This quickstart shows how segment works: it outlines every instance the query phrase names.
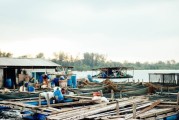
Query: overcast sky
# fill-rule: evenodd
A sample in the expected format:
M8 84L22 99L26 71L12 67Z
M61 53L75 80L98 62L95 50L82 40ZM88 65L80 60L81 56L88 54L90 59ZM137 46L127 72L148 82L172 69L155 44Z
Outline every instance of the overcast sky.
M38 53L43 52L47 58L53 57L54 52L64 51L66 53L74 55L81 55L85 52L96 53L107 55L108 59L115 61L123 62L125 60L132 62L146 62L144 61L153 62L171 60L179 61L179 0L62 0L0 0L0 50L13 53L14 57L28 54L34 56Z

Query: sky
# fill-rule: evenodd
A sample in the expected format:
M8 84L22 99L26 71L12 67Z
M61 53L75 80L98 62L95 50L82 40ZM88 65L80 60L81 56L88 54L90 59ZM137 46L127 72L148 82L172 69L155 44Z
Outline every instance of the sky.
M172 60L179 62L179 0L0 0L0 51L9 52L13 53L13 57L28 55L35 56L41 52L45 54L46 58L54 58L54 52L58 53L61 51L74 56L82 56L85 52L102 54L107 56L108 60L121 62L125 61L134 62L152 62Z

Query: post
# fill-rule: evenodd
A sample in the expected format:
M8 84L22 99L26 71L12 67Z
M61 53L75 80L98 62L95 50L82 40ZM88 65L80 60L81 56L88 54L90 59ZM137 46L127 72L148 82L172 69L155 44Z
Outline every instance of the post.
M179 104L179 93L178 91L177 98L177 108Z
M103 91L101 90L100 89L101 97L103 97Z
M39 107L41 107L41 95L39 93Z
M47 93L47 106L50 107L50 104L49 93Z
M25 90L25 86L23 84L23 89L22 89L24 93Z
M163 94L163 89L161 85L161 94Z
M122 91L120 91L120 99L122 99Z
M15 85L13 85L13 88L15 92Z
M114 100L114 92L111 88L111 100Z
M116 113L119 118L119 102L120 101L116 100Z
M133 103L133 119L136 119L136 103Z

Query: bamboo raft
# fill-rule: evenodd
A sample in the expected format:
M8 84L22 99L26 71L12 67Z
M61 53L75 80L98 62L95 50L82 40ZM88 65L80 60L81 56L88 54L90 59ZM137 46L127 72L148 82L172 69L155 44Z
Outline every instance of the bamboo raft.
M179 93L167 94L167 97L170 97L174 98L174 101L169 101L163 98L163 94L155 95L157 94L151 95L148 94L151 87L152 86L148 84L147 87L140 83L134 83L136 84L128 83L114 83L109 80L102 81L104 85L98 84L96 83L92 85L91 83L85 83L87 84L82 86L84 87L75 89L69 88L70 90L75 91L80 94L68 95L64 95L66 102L65 101L58 103L54 103L53 100L49 99L49 96L47 94L47 100L39 95L39 93L20 93L24 95L23 99L18 96L14 97L10 95L13 93L3 94L1 95L8 95L7 99L0 101L0 107L5 107L20 110L23 118L29 117L33 117L37 115L41 116L40 120L60 120L62 119L67 120L88 119L92 120L103 119L117 119L119 118L127 120L132 119L163 119L169 117L174 117L179 120L178 112L179 108ZM96 91L101 92L101 97L108 96L107 99L111 102L103 102L99 99L93 101L93 92L97 92ZM108 89L106 94L101 91ZM128 98L122 98L127 95ZM69 102L68 99L74 100ZM154 85L153 88L157 88ZM152 99L153 96L156 99ZM34 102L36 104L30 104ZM87 92L85 94L82 92Z
M26 98L22 99L14 99L7 101L8 100L2 101L0 101L0 106L3 107L15 108L20 110L21 111L31 111L36 114L42 114L45 119L52 120L59 120L63 119L66 120L70 120L75 119L73 120L82 119L107 119L122 118L126 120L131 119L147 119L152 118L159 119L165 118L171 116L177 116L179 108L179 97L177 97L177 101L172 102L168 102L160 100L151 101L148 97L140 96L139 96L128 98L117 99L108 103L100 102L97 100L92 100L91 97L77 96L67 96L68 98L77 99L75 98L80 99L77 101L64 103L60 103L43 105L40 104L36 106L34 105L26 104L26 102L30 102L36 101L40 103L40 101L44 99L39 97L31 99ZM32 114L23 114L22 117L32 116Z

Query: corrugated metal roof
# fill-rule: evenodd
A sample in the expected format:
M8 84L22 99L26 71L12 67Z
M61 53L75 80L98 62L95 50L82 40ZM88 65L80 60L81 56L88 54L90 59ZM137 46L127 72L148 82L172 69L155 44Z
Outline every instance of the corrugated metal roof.
M7 66L8 67L14 66L21 67L25 66L30 67L53 67L62 66L60 65L55 63L48 60L36 58L6 58L2 57L1 59L0 57L0 66L3 67Z

